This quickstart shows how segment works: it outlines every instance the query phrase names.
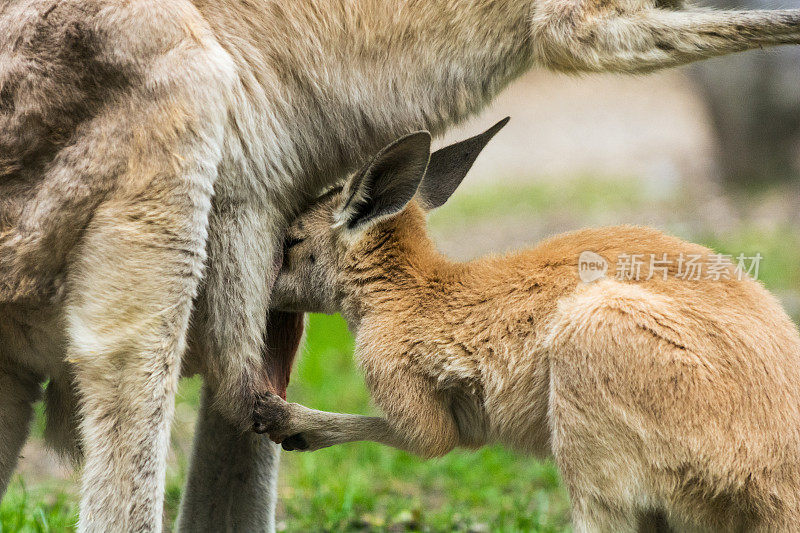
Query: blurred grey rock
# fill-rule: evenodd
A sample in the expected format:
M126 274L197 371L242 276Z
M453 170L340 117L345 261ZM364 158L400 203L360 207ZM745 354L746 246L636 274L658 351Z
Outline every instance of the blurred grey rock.
M746 186L751 184L785 182L800 182L800 47L788 46L769 50L751 52L702 62L690 68L690 74L707 102L717 141L717 166L724 184L736 186ZM800 8L800 0L786 0L781 2L758 0L716 0L713 7L734 9Z

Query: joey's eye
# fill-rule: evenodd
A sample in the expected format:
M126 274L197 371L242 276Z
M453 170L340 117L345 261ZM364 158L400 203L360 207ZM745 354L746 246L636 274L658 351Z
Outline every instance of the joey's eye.
M284 242L284 251L287 251L293 247L301 243L306 239L289 236L287 236Z

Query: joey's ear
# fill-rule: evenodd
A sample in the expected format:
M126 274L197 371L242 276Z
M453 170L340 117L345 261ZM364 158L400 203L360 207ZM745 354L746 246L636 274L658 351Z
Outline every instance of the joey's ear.
M442 148L431 155L427 172L419 188L417 195L422 206L429 211L444 204L458 187L482 150L495 134L506 125L511 117L506 117L481 134L455 144Z
M343 195L345 200L337 217L336 223L350 230L367 227L378 220L399 213L414 196L425 173L430 155L431 135L426 131L419 131L400 138L383 149L361 170L350 179L345 187Z

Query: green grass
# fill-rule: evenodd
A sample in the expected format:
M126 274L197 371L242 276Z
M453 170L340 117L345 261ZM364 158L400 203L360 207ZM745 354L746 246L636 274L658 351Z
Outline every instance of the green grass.
M10 485L0 508L0 532L44 533L49 532L72 531L77 520L77 504L73 496L62 489L43 485L33 488L27 487L22 476L17 476Z
M726 236L712 235L701 235L698 240L716 251L735 256L742 253L746 256L754 256L759 252L763 257L760 265L758 278L771 290L778 292L788 290L795 290L800 289L800 234L795 227L779 226L772 228L743 228L735 233Z

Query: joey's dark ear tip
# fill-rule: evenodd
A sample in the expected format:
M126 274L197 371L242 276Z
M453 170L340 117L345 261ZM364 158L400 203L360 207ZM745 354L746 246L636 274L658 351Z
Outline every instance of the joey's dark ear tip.
M484 132L465 140L440 149L431 155L426 175L419 187L418 196L421 205L428 210L436 208L444 204L457 188L483 149L496 133L508 123L511 117L505 117Z
M495 135L500 130L509 122L511 117L507 116L499 121L485 132L483 134L490 137Z
M345 200L337 217L337 224L343 224L351 230L399 213L415 195L424 176L430 160L431 134L424 129L404 135L385 147L360 171L350 179L345 189Z

